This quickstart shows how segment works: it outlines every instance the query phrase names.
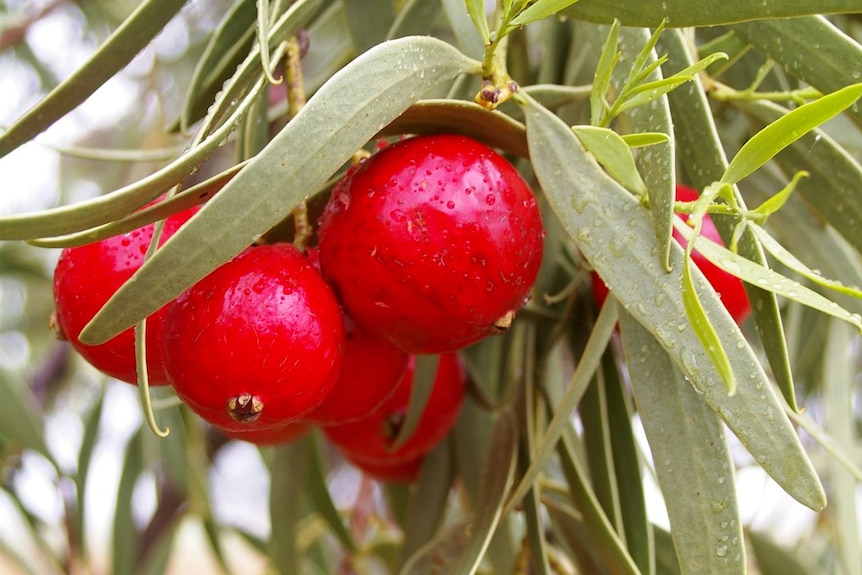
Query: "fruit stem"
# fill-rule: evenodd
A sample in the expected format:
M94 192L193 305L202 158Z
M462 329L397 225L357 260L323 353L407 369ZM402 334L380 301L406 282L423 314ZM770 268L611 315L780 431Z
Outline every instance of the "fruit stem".
M286 44L284 67L284 75L286 82L288 109L288 115L291 119L297 116L305 105L306 101L301 63L303 52L301 39L299 34L289 37ZM308 217L307 203L303 200L293 209L294 229L294 245L298 250L303 251L313 233L313 228Z
M474 98L475 102L489 110L493 110L513 96L518 91L518 85L508 73L506 60L508 43L508 35L495 33L492 40L485 48L485 54L483 62L483 80L481 89Z

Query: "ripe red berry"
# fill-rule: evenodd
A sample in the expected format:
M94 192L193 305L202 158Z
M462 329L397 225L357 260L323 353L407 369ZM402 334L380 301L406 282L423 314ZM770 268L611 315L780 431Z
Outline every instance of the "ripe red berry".
M737 324L743 323L751 313L750 303L741 280L719 268L710 262L695 249L692 253L692 260L701 271L721 298L724 305ZM701 233L703 237L723 246L724 244L711 218L707 215L702 221ZM594 296L598 305L603 304L607 296L608 288L600 278L594 272L592 284ZM697 191L682 185L676 185L676 201L695 201L699 196ZM683 248L688 243L679 233L674 230L673 237ZM687 221L687 214L678 214L677 216Z
M304 418L305 422L321 425L343 424L366 417L378 408L395 393L396 389L406 374L409 355L385 341L372 337L345 316L346 337L341 374L332 390L323 403Z
M331 442L341 450L350 461L388 464L403 463L420 457L429 451L447 435L455 423L462 404L466 381L466 372L456 354L442 354L440 358L431 393L423 413L411 437L397 450L391 450L406 415L409 404L414 372L414 359L410 360L405 378L392 397L385 402L383 406L366 418L347 424L324 427L323 431Z
M489 146L460 135L428 135L398 142L376 153L336 185L321 219L319 234L320 263L324 274L333 284L349 315L366 330L411 353L438 353L460 349L508 326L515 312L525 303L540 266L544 231L535 197L516 169Z
M168 309L165 321L165 366L170 381L180 398L205 420L223 429L245 431L280 427L297 420L322 403L338 379L344 342L344 329L341 311L331 290L311 263L290 244L275 244L249 248L179 296Z
M54 271L53 290L56 309L54 328L60 337L69 341L73 348L91 364L102 372L128 383L137 383L137 374L134 345L134 329L130 328L104 343L93 346L82 344L78 338L82 330L115 292L141 267L153 234L153 223L130 232L82 246L62 249ZM149 385L166 385L167 381L162 364L162 325L166 309L165 306L148 318L146 341ZM166 219L160 243L164 242L196 212L196 208L177 214Z

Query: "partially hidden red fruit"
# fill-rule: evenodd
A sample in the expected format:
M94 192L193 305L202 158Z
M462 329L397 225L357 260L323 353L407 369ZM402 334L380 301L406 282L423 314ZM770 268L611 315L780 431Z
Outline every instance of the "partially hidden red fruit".
M507 328L515 312L525 303L540 266L544 232L536 200L526 182L509 162L486 145L461 135L444 134L413 137L382 149L337 183L319 223L319 247L322 272L333 284L348 314L368 332L412 353L438 353L454 351Z
M411 356L406 377L392 397L385 402L383 406L366 418L350 423L322 428L328 439L345 454L346 458L355 463L361 462L393 464L406 462L422 456L439 443L449 432L455 423L463 401L466 383L466 372L456 354L442 354L440 358L431 393L423 413L411 437L397 450L390 450L406 417L412 389L415 363Z
M290 244L275 244L249 248L180 295L169 308L165 322L165 364L168 377L178 396L205 420L218 427L229 430L248 431L279 427L298 420L323 402L338 378L345 336L341 310L331 290L311 263Z
M404 461L392 462L388 462L360 460L352 460L349 454L345 454L345 459L358 469L367 475L377 480L381 481L401 483L409 483L415 481L421 469L424 456L420 456L416 458Z
M311 429L309 426L298 423L292 423L281 426L264 429L246 430L231 430L219 429L223 434L230 438L237 439L258 445L273 445L287 443L295 440L307 434Z
M341 374L333 389L322 404L305 417L304 421L323 426L348 423L368 416L393 395L407 372L409 354L398 349L387 342L369 335L345 316L346 340L343 355Z
M722 302L737 324L741 324L749 317L751 310L750 303L741 280L735 276L717 267L708 260L697 250L692 251L692 261L700 270L715 290L721 297ZM723 246L723 242L711 218L707 215L702 221L701 236ZM597 274L593 273L592 284L594 296L599 307L603 304L607 296L608 288ZM676 185L676 201L696 201L699 196L697 190L681 185ZM675 229L672 236L684 249L688 242ZM687 221L687 214L677 214L682 220Z
M54 327L61 338L68 340L74 349L92 365L106 374L129 383L137 383L134 328L130 328L104 343L92 346L79 342L79 334L108 300L142 265L153 234L154 225L151 224L127 233L82 246L63 249L54 271L53 290L56 309ZM162 328L166 307L163 307L148 318L146 339L148 379L150 385L164 385L168 384L162 363ZM167 218L160 240L160 245L177 231L198 209L193 208Z

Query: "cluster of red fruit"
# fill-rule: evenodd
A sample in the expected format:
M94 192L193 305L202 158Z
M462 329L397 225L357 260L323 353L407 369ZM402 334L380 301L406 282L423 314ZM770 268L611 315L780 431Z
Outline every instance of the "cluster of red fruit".
M539 269L544 233L536 201L526 182L508 162L486 145L459 135L418 136L386 147L350 171L334 188L320 221L317 248L302 253L289 243L248 247L149 318L146 337L148 374L152 385L170 384L182 400L205 420L232 436L262 444L289 441L317 425L346 458L375 477L408 481L415 476L424 454L448 434L454 424L464 396L466 375L456 351L506 328L528 297ZM62 251L54 276L57 328L92 365L121 380L136 382L132 329L99 346L81 345L77 335L107 300L139 268L152 235L152 226L96 243ZM425 410L409 440L393 451L393 443L404 420L411 393L415 354L440 354L438 369ZM195 213L191 211L168 218L162 238L167 239Z

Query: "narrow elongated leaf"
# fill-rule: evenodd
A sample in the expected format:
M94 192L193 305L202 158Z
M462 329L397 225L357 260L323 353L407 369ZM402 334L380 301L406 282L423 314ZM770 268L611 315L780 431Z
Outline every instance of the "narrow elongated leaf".
M307 472L307 487L311 501L315 509L326 522L330 531L349 552L356 552L356 546L351 535L345 526L341 516L336 508L327 485L321 458L322 445L319 434L315 433L308 447L309 458L306 464Z
M135 571L135 558L137 554L139 543L138 533L134 524L132 506L132 494L138 479L144 468L143 439L143 429L139 428L126 445L125 455L116 500L116 506L112 528L112 565L111 572L120 575L132 575Z
M712 26L768 18L784 18L814 14L828 14L860 11L858 0L762 0L758 2L717 0L701 0L694 11L689 0L643 0L639 2L619 2L615 0L583 0L561 12L566 16L591 22L609 24L615 19L627 26L657 26L666 18L668 27Z
M538 0L530 5L529 7L512 20L512 24L516 26L520 26L541 20L552 15L578 2L578 0Z
M810 176L799 181L795 192L804 198L811 209L832 225L856 250L862 253L862 166L853 156L826 133L819 129L814 129L791 144L775 157L775 161L790 178L798 170L805 170ZM772 103L764 102L739 102L736 106L757 126L763 126L775 121L788 113L787 109Z
M179 127L181 131L186 132L194 122L203 117L219 91L246 57L251 47L254 36L254 25L256 12L254 3L244 0L238 0L230 9L212 35L192 74L192 78L187 89L184 107L181 114Z
M624 544L616 534L610 522L604 513L589 483L585 472L574 451L575 433L570 421L556 446L562 469L570 488L570 495L577 509L582 515L585 528L591 539L590 544L594 546L608 572L614 575L639 575L640 572L627 551Z
M0 439L15 447L23 449L32 449L45 457L50 461L53 461L46 444L43 432L44 427L43 414L23 381L13 381L12 377L0 372L0 432Z
M307 465L304 452L305 441L297 441L277 448L274 457L270 472L270 521L272 529L268 551L272 565L278 573L299 573L300 557L297 541L298 523L301 517L301 507L304 496L305 465Z
M413 434L422 416L433 389L439 362L439 355L416 355L414 359L414 374L408 408L405 418L391 447L392 452L398 450Z
M794 109L770 124L747 141L732 160L721 179L725 183L736 184L762 166L782 150L816 127L832 118L851 105L862 96L862 83L848 86L828 95Z
M483 44L488 44L490 40L490 31L485 11L485 4L484 0L465 0L466 8L470 17L479 33L483 41Z
M473 58L480 59L483 57L484 49L482 37L476 28L469 15L465 10L465 4L464 0L442 0L442 7L446 15L448 21L456 40L456 44L463 53Z
M837 28L820 14L798 18L786 19L769 19L732 26L734 32L792 74L824 93L833 92L858 81L862 75L862 46ZM862 122L862 106L858 102L849 109L858 122Z
M727 166L727 161L700 78L696 76L692 83L670 93L668 97L675 123L674 130L681 161L693 185L701 190L720 178ZM774 294L750 285L745 285L766 355L776 381L785 399L793 409L797 410L793 377L778 302ZM681 30L667 30L660 40L659 46L668 54L668 66L683 67L693 66L693 57L689 51L689 43ZM766 259L762 249L749 231L743 233L738 249L741 255L762 265L766 265ZM730 239L736 222L727 218L714 218L714 223L726 242ZM744 205L738 190L735 194L740 205Z
M76 493L76 528L81 548L81 552L86 560L89 549L87 541L88 531L84 528L87 515L86 496L86 489L89 470L99 433L104 394L100 394L99 398L85 419L85 426L78 457L76 474L74 478Z
M311 98L303 109L268 145L195 216L168 241L107 304L82 333L82 341L103 341L150 314L218 266L230 259L284 217L301 200L316 190L360 147L419 98L425 91L462 73L479 71L479 63L467 58L448 44L430 37L407 37L383 43L365 53L335 75Z
M746 530L746 536L751 545L754 557L760 573L764 575L815 575L815 571L806 567L794 551L799 549L785 549L773 542L768 535L759 533L751 530Z
M685 315L680 293L682 249L675 245L671 251L673 270L668 273L659 270L651 253L655 241L647 211L627 192L606 175L585 151L565 124L549 112L532 103L526 109L528 140L536 174L562 225L626 309L655 336L710 406L717 412L769 474L791 495L810 507L820 510L825 504L825 497L817 475L771 389L769 380L751 348L721 303L697 270L695 283L702 303L726 350L739 383L736 396L728 396L718 373L697 337L682 319Z
M503 513L502 502L513 475L515 467L517 443L517 426L512 412L504 411L498 417L488 443L482 467L482 486L472 520L457 524L418 550L405 564L400 572L404 575L439 573L449 575L471 575L476 572L485 550Z
M632 389L655 463L655 469L671 523L671 533L683 573L728 575L745 573L745 549L736 497L733 466L719 417L705 404L654 337L626 312L620 318L624 349L632 384Z
M392 0L342 0L355 50L358 55L384 40L395 19L395 10Z
M0 157L4 156L22 144L30 140L79 105L134 58L164 27L182 7L186 0L145 0L84 64L0 135Z

